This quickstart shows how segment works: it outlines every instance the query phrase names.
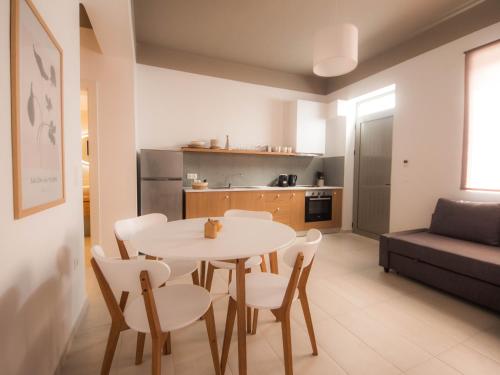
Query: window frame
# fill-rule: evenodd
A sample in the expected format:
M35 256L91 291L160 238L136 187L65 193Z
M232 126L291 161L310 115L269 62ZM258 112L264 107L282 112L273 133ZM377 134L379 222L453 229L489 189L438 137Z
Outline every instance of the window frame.
M468 165L469 145L469 99L470 97L469 92L470 70L470 59L473 53L488 48L498 45L500 45L500 39L498 39L493 41L466 51L464 52L465 58L464 83L464 117L462 160L461 177L461 184L460 186L461 190L484 192L500 192L500 189L495 189L473 188L467 186Z

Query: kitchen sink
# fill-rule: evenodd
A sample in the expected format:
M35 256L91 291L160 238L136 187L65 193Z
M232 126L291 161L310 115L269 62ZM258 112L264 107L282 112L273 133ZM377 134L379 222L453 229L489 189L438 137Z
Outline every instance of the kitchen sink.
M221 190L238 189L260 189L260 187L256 186L236 186L226 187L228 186L223 187L219 186L220 187L210 187L210 189L215 190Z

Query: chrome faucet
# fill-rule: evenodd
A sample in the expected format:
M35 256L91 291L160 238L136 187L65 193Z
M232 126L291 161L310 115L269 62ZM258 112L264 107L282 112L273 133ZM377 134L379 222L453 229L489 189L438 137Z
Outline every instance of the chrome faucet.
M231 177L242 177L245 175L242 173L235 173L237 174L226 175L225 178L225 183L228 189L229 187L229 190L232 186L231 179Z

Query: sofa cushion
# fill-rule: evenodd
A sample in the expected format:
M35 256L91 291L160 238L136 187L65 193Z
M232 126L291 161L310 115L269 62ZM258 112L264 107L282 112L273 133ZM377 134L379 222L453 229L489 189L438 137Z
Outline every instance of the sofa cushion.
M426 231L421 232L394 234L385 235L387 242L388 251L412 258L455 272L489 282L500 287L500 250L496 247L434 234Z
M460 201L453 201L440 198L437 203L429 231L432 233L495 246L500 246L500 203L480 203Z

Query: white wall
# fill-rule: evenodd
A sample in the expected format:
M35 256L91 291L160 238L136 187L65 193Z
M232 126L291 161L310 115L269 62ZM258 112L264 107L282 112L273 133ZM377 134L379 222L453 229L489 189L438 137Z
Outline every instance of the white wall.
M391 216L390 225L391 231L428 226L435 203L439 197L483 201L500 201L500 194L462 191L460 187L464 109L464 51L497 39L500 34L500 22L374 75L329 95L329 100L344 99L351 99L392 84L396 84L396 106L394 114L392 183L391 200ZM348 121L346 139L346 158L343 225L348 230L352 221L352 189L353 173L354 121ZM404 158L409 160L409 166L402 165Z
M108 254L118 254L116 243L113 230L113 225L116 220L135 216L137 212L136 169L134 116L134 61L130 58L115 57L81 48L81 76L83 80L95 82L97 87L97 120L98 142L98 160L99 174L98 178L100 210L100 243Z
M328 104L327 111L327 117L325 137L325 157L341 157L345 156L346 148L346 117L340 114L343 111L338 107L342 105L341 101L336 100Z
M223 146L226 133L230 135L230 144L244 146L273 144L284 145L287 116L288 101L300 99L324 101L324 96L246 83L138 64L136 69L137 77L137 124L136 128L137 148L164 148L184 145L192 140L218 138Z
M35 4L64 50L64 128L66 195L66 203L19 220L13 220L10 96L9 33L10 0L0 0L0 97L0 196L2 201L0 211L0 258L2 262L0 277L0 370L3 374L53 374L72 329L85 301L83 266L83 237L82 206L79 95L79 25L78 2L74 0L34 0Z
M81 79L96 87L96 101L97 145L91 152L97 152L99 200L100 213L99 222L99 238L92 238L93 243L99 241L108 255L119 255L113 230L114 221L121 219L136 216L137 212L137 193L135 139L135 56L133 40L130 1L114 0L105 2L98 0L83 0L102 52L81 46ZM91 185L91 202L94 199Z

